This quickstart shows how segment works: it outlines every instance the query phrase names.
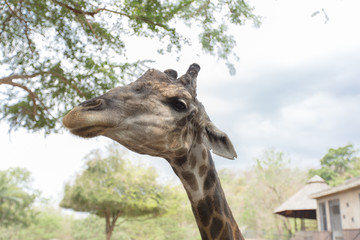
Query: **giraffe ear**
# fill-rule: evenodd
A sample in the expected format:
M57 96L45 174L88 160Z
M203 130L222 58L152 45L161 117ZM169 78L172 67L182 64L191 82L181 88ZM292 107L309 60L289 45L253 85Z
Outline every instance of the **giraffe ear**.
M211 121L208 121L205 126L202 134L203 142L209 150L210 148L214 154L227 158L232 160L237 157L237 155L235 150L227 134L215 127Z

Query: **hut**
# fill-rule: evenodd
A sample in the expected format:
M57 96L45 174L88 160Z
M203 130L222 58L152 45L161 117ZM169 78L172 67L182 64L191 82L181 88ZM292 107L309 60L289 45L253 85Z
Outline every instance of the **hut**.
M308 180L306 185L278 207L274 211L275 214L281 215L285 217L294 218L298 218L302 219L301 224L301 230L305 231L304 219L316 219L316 214L317 204L316 200L310 197L310 195L314 194L329 188L325 180L320 177L316 175L309 180Z
M325 239L326 236L330 240L360 240L360 176L346 181L342 184L325 190L312 195L311 197L317 201L318 212L318 229L319 233L317 235L322 237L312 239Z

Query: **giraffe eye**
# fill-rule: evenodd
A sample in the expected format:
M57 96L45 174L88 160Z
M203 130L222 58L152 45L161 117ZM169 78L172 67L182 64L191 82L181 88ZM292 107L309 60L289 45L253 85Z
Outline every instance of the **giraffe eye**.
M187 110L187 105L185 101L181 99L175 99L171 101L171 105L173 109L179 112L181 112Z

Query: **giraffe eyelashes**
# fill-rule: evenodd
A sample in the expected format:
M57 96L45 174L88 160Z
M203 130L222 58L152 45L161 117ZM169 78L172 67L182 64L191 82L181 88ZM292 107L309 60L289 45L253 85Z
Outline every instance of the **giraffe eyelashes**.
M178 112L182 112L186 111L188 107L187 106L186 102L184 100L180 99L172 99L170 102L171 107L176 111Z

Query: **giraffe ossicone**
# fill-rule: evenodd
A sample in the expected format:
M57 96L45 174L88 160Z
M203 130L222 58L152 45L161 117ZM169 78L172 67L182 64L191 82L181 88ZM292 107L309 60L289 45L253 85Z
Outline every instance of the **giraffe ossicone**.
M195 63L190 66L185 74L178 78L176 70L168 69L163 72L153 69L148 70L137 80L125 86L113 88L103 95L84 102L72 109L63 119L63 124L75 135L86 138L101 136L110 138L131 150L138 153L165 158L171 165L175 173L180 179L188 195L196 221L203 239L243 239L243 238L227 203L209 150L216 154L229 159L236 159L236 152L227 134L217 128L210 120L203 105L197 99L196 86L196 79L201 67Z

